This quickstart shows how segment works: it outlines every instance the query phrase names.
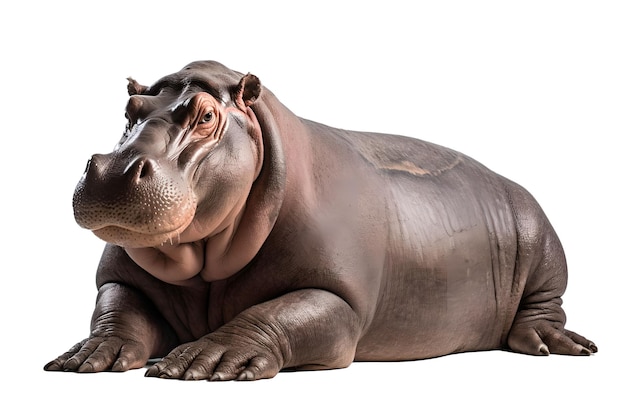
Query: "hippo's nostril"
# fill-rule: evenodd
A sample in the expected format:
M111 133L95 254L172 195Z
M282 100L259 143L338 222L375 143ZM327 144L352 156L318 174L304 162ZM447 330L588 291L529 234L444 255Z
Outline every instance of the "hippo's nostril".
M105 168L106 163L106 159L103 155L99 154L93 154L87 162L83 175L92 178L98 178L102 173Z
M89 159L87 162L85 169L83 174L85 174L89 171L92 161L92 159Z
M154 162L149 159L139 159L134 162L131 167L128 171L132 177L135 182L141 181L152 177L155 171Z
M149 171L150 171L149 167L149 163L143 162L145 163L142 163L139 175L139 179L143 179L145 177L149 176Z

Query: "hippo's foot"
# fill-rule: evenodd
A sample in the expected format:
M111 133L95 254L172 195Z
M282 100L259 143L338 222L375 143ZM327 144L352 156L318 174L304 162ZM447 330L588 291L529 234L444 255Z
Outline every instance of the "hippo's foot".
M108 370L120 372L132 369L140 368L146 364L149 358L149 354L144 345L135 341L125 340L119 337L112 336L110 337L91 337L80 342L75 345L69 350L44 366L44 370L49 371L70 371L82 373L88 373L104 371Z
M513 351L533 355L549 355L550 353L568 355L588 356L599 351L593 342L574 332L565 329L560 325L544 320L538 320L524 323L515 323L508 336L508 342L509 346Z
M268 348L249 342L234 343L230 342L226 344L212 334L195 341L179 346L159 362L155 364L147 370L146 376L173 379L222 381L231 380L255 380L274 377L281 369L278 357Z

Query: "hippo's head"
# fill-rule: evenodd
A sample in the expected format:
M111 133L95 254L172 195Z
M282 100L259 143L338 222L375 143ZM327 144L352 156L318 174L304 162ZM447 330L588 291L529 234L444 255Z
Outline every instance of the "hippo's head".
M75 219L79 225L90 230L105 241L124 247L148 247L170 242L196 241L217 234L238 221L253 183L261 170L264 152L261 129L255 115L249 107L260 95L262 85L254 75L242 75L214 62L205 61L190 64L181 71L163 78L150 87L145 87L130 78L128 88L130 98L126 107L127 126L121 139L113 151L107 155L97 154L92 156L76 188L73 200Z

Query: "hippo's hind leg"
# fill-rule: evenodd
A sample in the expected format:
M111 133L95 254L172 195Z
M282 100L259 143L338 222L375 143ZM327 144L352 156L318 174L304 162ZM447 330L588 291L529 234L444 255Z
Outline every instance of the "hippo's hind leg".
M519 250L524 253L518 255L517 273L516 282L525 282L519 276L527 276L520 304L508 336L508 345L513 351L533 355L547 355L551 353L569 355L589 355L598 351L596 345L586 338L564 328L566 317L561 305L567 282L567 270L564 252L556 234L542 212L539 218L544 221L536 231L539 239L524 239L523 229ZM532 246L539 250L528 250ZM526 237L534 235L530 232Z

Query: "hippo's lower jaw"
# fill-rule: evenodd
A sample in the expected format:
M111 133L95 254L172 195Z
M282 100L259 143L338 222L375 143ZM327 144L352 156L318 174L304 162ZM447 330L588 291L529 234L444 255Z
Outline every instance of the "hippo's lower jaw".
M171 244L180 243L180 237L182 233L188 226L193 218L193 215L190 219L174 230L157 233L153 233L149 234L131 230L120 226L108 226L93 230L91 231L99 238L109 243L126 248L137 248L154 247L169 243Z

